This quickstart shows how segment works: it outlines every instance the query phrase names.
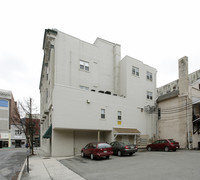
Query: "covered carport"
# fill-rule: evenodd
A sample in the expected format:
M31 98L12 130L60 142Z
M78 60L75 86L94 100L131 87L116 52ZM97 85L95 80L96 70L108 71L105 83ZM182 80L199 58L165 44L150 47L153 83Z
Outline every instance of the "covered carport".
M127 141L134 144L137 144L137 137L139 137L141 133L138 129L134 128L120 128L116 127L118 128L113 128L113 130L114 140L121 141Z

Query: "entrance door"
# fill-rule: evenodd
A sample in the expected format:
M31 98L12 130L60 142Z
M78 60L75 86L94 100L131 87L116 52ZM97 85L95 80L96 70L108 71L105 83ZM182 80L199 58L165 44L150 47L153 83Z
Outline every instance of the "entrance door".
M2 148L2 141L0 141L0 148Z
M125 135L123 136L122 137L122 141L128 143L129 143L129 136Z
M15 148L21 148L21 140L15 140Z

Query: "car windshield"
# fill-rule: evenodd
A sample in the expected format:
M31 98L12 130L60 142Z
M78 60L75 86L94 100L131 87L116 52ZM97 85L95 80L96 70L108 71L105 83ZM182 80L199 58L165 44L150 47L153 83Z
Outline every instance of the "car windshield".
M128 142L119 142L121 145L126 146L126 145L130 145L130 143Z
M175 141L173 139L169 139L170 142L175 143Z
M110 145L105 143L100 143L102 144L98 144L98 149L107 148L111 148L111 146Z

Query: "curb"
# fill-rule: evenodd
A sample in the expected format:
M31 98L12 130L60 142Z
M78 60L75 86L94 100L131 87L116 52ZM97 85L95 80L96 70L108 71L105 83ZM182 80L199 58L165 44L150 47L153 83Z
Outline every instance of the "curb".
M27 158L26 158L20 172L18 175L18 176L17 180L21 180L22 175L26 166L26 164Z

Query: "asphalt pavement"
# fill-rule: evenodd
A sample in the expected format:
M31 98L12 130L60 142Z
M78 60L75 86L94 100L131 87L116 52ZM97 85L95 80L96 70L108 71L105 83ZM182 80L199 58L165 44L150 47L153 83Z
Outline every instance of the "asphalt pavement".
M0 180L13 180L17 179L17 178L22 166L23 165L26 158L26 149L24 148L6 148L4 149L0 149Z
M136 152L133 156L111 156L110 159L91 160L91 159L87 157L83 158L81 156L77 156L73 158L60 160L61 163L78 174L84 178L88 180L108 180L112 179L117 180L175 180L199 180L200 178L199 164L200 160L200 151L192 150L178 150L175 152L153 151Z

